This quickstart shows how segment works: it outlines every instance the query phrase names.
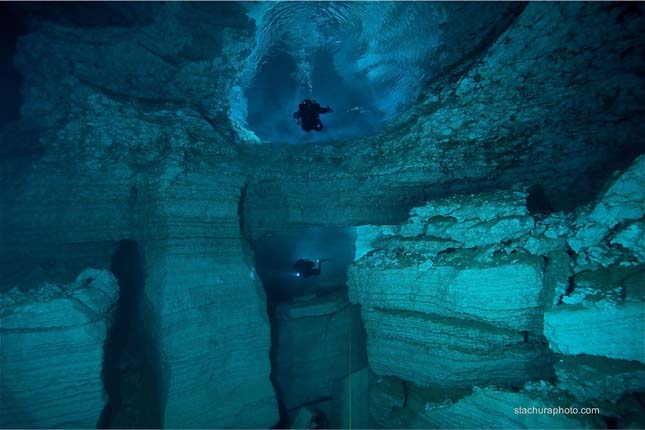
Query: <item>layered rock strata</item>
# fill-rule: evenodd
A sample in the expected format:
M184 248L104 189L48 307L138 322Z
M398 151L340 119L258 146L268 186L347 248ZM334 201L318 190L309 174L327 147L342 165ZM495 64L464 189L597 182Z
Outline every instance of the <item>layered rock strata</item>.
M645 239L639 232L643 227L645 212L645 191L642 185L645 180L645 155L635 160L632 166L609 183L605 190L591 206L580 211L574 221L567 242L575 253L570 263L573 274L568 291L560 296L560 301L545 314L544 332L554 350L569 355L586 354L645 363L645 345L641 330L645 317L643 302L645 298L645 268L642 255L645 249Z
M645 392L645 366L637 362L584 355L564 356L557 361L555 366L557 378L557 387L572 394L580 404L588 404L592 401L605 401L615 404L626 394Z
M598 3L530 4L498 39L485 42L478 53L428 86L418 104L379 135L326 146L317 145L282 148L265 145L245 146L228 116L228 101L235 77L253 44L253 28L238 5L220 4L212 9L193 2L135 7L123 22L70 23L37 16L28 35L19 40L14 63L23 75L22 127L36 132L37 157L15 169L13 159L2 160L2 266L63 266L62 278L74 279L79 267L105 267L117 241L126 238L139 241L145 255L147 299L161 320L155 334L169 366L164 424L169 427L267 427L277 423L276 400L268 381L269 331L261 288L250 274L252 259L240 230L255 239L265 232L311 225L390 224L404 220L409 208L441 195L519 182L543 184L548 191L568 189L558 197L589 197L617 154L632 153L644 132L642 102L643 16L622 5ZM454 277L448 297L464 299L461 289L488 273L489 293L508 298L509 303L473 303L470 309L456 309L409 285L408 303L418 294L425 298L405 320L429 328L425 315L438 315L436 333L468 331L444 321L472 321L475 326L469 333L486 332L489 347L542 348L537 287L543 275L545 306L556 306L546 332L556 352L579 345L577 330L556 323L584 304L570 302L581 293L573 278L573 295L569 294L570 277L583 271L643 261L638 245L644 226L638 217L603 225L604 214L584 215L573 225L561 214L538 220L530 234L524 232L532 220L512 203L498 232L481 212L471 223L476 235L457 231L469 218L453 222L445 212L432 241L395 233L391 243L409 254L394 258L397 250L388 251L386 261L403 261L402 279L411 282L414 263L441 257L444 276ZM508 290L489 281L510 273L516 254L522 274L509 285L521 299L504 295ZM374 297L389 317L407 309L402 297ZM440 361L458 352L474 359L482 354L466 336L464 349L453 348ZM389 372L394 363L375 354L380 372ZM630 358L635 345L622 345L615 357ZM618 313L635 301L627 297L614 301ZM525 351L510 358L516 363L535 362ZM374 258L367 254L354 271L359 275ZM552 379L538 362L530 370ZM567 240L577 257L573 262L563 245ZM422 352L418 338L405 351ZM607 354L606 349L574 349L586 353ZM377 309L365 304L366 322ZM504 383L517 384L515 370ZM406 377L432 378L428 371ZM517 287L525 280L533 287L525 291ZM18 136L18 148L30 136ZM363 287L364 302L373 300ZM476 380L476 365L467 372ZM521 308L518 318L510 309Z
M541 338L543 307L544 260L511 243L533 233L534 221L525 208L526 195L519 190L474 196L463 196L434 201L423 207L413 209L408 223L402 225L395 234L374 235L371 229L357 229L362 249L374 248L350 266L349 277L350 300L360 305L368 337L368 356L371 368L379 375L394 375L422 386L441 386L447 388L467 388L477 385L495 384L521 387L527 379L553 378L550 366L553 359ZM368 236L377 238L369 245L360 236L361 231L368 231ZM393 227L386 227L385 232L391 232Z
M233 78L253 41L251 24L240 5L157 4L143 10L133 7L124 22L108 20L88 28L37 14L31 32L19 39L14 60L24 79L22 114L28 127L38 131L38 144L43 154L24 170L8 176L2 187L3 268L18 260L26 266L63 267L61 277L68 276L79 263L107 267L116 242L125 239L136 241L142 251L145 279L145 300L158 319L150 333L158 347L165 371L160 382L163 427L272 427L278 420L277 400L269 379L270 331L263 288L252 274L252 254L241 233L238 211L245 180L235 147L239 141L227 116L227 101Z
M242 238L235 218L240 190L233 184L221 181L220 176L205 172L199 174L188 174L167 189L160 202L162 217L168 221L163 240L146 242L144 247L147 261L147 293L150 301L159 314L160 326L157 334L169 371L164 425L170 427L264 427L274 425L278 420L277 402L269 377L271 371L269 358L270 330L263 287L252 270L249 245Z
M491 386L484 388L474 388L470 393L460 393L458 398L451 398L444 393L421 388L409 383L403 385L394 378L375 378L370 389L370 416L374 425L381 428L514 428L522 429L547 428L561 429L568 428L593 428L605 426L597 411L588 414L576 413L570 405L570 398L547 383L528 384L518 391L509 391Z
M71 285L42 284L39 288L24 292L16 289L1 293L2 305L0 316L1 357L0 387L3 394L0 403L0 426L4 428L95 428L106 400L101 377L104 343L108 333L108 326L119 292L118 284L111 273L101 270L87 269L80 274Z
M319 297L304 297L291 302L279 304L276 309L275 324L277 324L275 349L276 375L282 400L287 411L291 411L303 405L311 405L330 400L334 393L334 383L355 370L365 367L367 360L365 354L365 335L358 307L349 303L345 290Z
M398 412L384 415L371 408L375 426L397 426L418 412L424 426L454 427L459 426L490 427L494 418L520 428L597 426L597 422L544 417L517 416L504 412L497 418L493 403L529 402L526 393L516 391L528 381L549 380L555 385L541 385L550 395L541 406L597 407L600 414L628 423L630 394L643 391L643 371L644 279L645 269L640 258L644 239L626 234L643 222L643 190L634 185L645 183L645 156L640 156L623 173L619 171L594 203L572 214L528 215L525 195L519 190L439 199L411 210L409 221L401 226L364 226L356 229L359 257L349 269L350 300L360 304L367 334L368 360L377 377L369 392L377 405L389 399ZM444 393L442 400L451 406L417 410L407 403L406 383L419 387L420 398L435 404L433 389ZM472 387L498 386L494 388L476 391L469 397L462 397ZM382 382L390 394L371 394ZM569 242L580 244L575 250Z
M596 201L579 211L573 222L567 240L573 251L570 266L569 285L566 291L559 294L559 301L547 310L544 317L544 333L552 349L565 355L556 366L559 387L571 393L581 402L605 401L615 404L631 392L641 392L645 389L642 376L645 371L645 341L643 337L643 327L645 323L645 266L643 262L645 239L641 233L645 216L645 191L642 185L645 181L645 156L639 156L630 168L614 177L607 185ZM618 408L609 408L608 414L620 416L623 412Z

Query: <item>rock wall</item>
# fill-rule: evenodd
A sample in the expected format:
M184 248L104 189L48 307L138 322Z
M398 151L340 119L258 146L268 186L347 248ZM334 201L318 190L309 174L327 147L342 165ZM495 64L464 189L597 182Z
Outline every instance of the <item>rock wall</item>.
M360 305L368 337L368 357L371 368L379 375L394 375L422 386L441 386L447 388L467 388L478 385L522 386L527 379L553 379L552 357L541 337L542 331L542 300L544 260L510 244L533 232L534 221L525 208L525 193L510 191L437 200L412 210L409 222L401 226L396 235L380 237L371 245L374 249L350 266L348 283L351 301Z
M266 312L266 300L262 286L253 274L251 250L241 234L237 213L243 183L236 164L211 166L191 166L185 173L174 175L157 202L160 219L163 223L163 235L158 239L144 242L147 264L147 287L149 299L160 315L159 342L169 370L164 426L205 428L210 426L247 427L265 427L278 422L278 405L269 377L270 324Z
M103 349L111 316L118 296L119 288L115 278L108 271L88 269L79 274L72 284L67 285L45 284L25 292L17 289L0 293L2 308L0 315L1 359L0 386L2 397L0 403L0 427L5 428L95 428L105 401L101 375L103 363Z
M557 304L548 309L544 316L544 333L552 350L564 355L556 367L559 387L570 392L580 401L599 400L617 403L625 393L645 391L645 384L640 376L645 369L645 343L642 328L645 323L645 294L643 254L645 250L645 238L642 233L645 219L645 191L642 185L645 181L645 156L639 156L627 171L615 177L592 205L579 212L573 223L567 241L574 253L570 262L571 268L570 287L561 297Z
M4 271L14 272L7 285L24 278L21 271L39 266L43 277L54 266L63 279L84 263L106 268L117 241L124 239L135 240L143 252L145 271L145 299L159 319L152 332L165 371L158 396L164 401L163 426L173 427L270 427L278 421L277 401L269 380L270 332L262 286L251 278L252 255L240 230L238 207L245 180L235 148L238 141L227 115L227 99L237 67L252 44L252 28L240 5L152 4L144 10L135 8L125 22L111 22L87 23L69 22L36 13L32 31L19 40L14 61L24 77L23 122L37 131L42 156L21 171L3 178L2 232L4 245L0 257ZM47 427L46 422L33 422L36 427ZM32 408L42 408L34 398Z
M373 381L370 397L370 414L380 428L507 428L528 429L603 428L606 424L595 414L574 414L565 410L570 400L558 393L553 386L547 383L528 384L519 391L508 391L494 387L478 388L454 402L447 397L440 397L438 393L409 384L402 386L400 381L379 378Z
M365 352L365 336L358 307L350 304L344 291L317 297L306 297L277 305L275 319L277 326L274 350L276 366L274 370L279 392L285 408L288 413L304 405L314 407L316 403L329 401L333 396L335 383L346 376L351 372L365 367L367 363ZM334 418L328 416L327 420Z
M645 371L642 329L645 319L643 280L645 268L642 262L643 236L630 233L642 229L645 174L645 156L641 156L626 170L614 178L594 203L572 214L528 215L525 194L517 190L440 199L411 210L408 222L400 226L365 226L357 229L357 248L362 256L349 268L349 300L360 305L367 334L368 362L378 377L394 376L422 389L439 390L449 406L419 412L429 426L448 427L470 423L475 427L491 427L487 413L493 406L473 406L491 396L501 402L520 402L518 389L533 381L549 381L554 385L537 391L548 394L545 404L600 408L603 415L625 420L621 405L630 400L629 394L645 390L640 374ZM578 427L580 422L538 421L508 413L507 419L521 427ZM493 391L477 391L464 399L459 390L496 385ZM375 412L376 425L390 427L388 420L404 418L381 417Z

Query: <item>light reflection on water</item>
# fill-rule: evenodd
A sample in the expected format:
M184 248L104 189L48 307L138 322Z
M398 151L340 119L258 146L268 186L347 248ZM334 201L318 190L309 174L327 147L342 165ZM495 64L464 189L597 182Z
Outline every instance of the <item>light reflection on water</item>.
M313 58L319 50L332 52L333 64L341 77L347 82L367 81L373 92L377 107L387 118L399 112L409 101L414 99L423 81L433 72L433 53L439 44L441 36L440 26L445 20L445 12L441 3L413 2L272 2L268 3L245 3L250 17L255 19L258 28L256 36L257 44L254 61L259 65L265 58L278 55L275 51L284 50L294 57L297 68L296 76L302 88L311 94L313 90L312 71Z
M254 48L239 72L231 97L231 118L243 128L253 131L261 140L279 143L304 143L327 142L375 134L387 123L416 103L428 82L462 62L472 61L477 51L495 39L525 6L510 2L254 2L242 3L256 26ZM334 113L320 117L325 127L321 133L304 133L293 120L292 114L302 98L314 98L324 106L333 106Z

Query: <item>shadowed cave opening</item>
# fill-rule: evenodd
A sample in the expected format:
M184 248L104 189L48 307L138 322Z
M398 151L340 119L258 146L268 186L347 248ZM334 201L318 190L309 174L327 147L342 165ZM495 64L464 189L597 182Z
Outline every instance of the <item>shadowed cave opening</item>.
M119 296L113 312L104 346L103 366L101 375L105 392L108 399L97 424L97 428L163 428L162 378L162 365L159 349L155 342L152 330L156 318L150 307L146 304L144 294L145 282L144 259L137 242L132 240L121 240L111 260L110 269L118 281L119 289Z
M330 389L317 393L308 392L301 386L312 382L295 375L317 372L321 378L338 379L346 376L352 371L351 360L358 369L367 364L364 330L357 306L349 304L347 297L347 269L354 259L356 233L353 227L318 227L306 228L295 232L266 234L254 242L255 267L265 289L267 297L267 311L271 326L271 380L277 396L280 418L275 428L286 428L292 424L298 411L305 406L316 414L317 425L327 428L334 425L333 397ZM300 258L310 260L321 260L321 272L319 276L301 277L292 265ZM328 364L317 364L314 359L318 349L338 349L339 359L331 368ZM337 301L348 302L327 316L316 311L307 314L307 308L313 309L332 305ZM294 309L301 311L297 318L291 314Z
M546 215L553 212L553 207L550 200L545 191L541 186L537 185L528 190L527 200L526 198L528 212L533 215L537 214L541 214Z
M347 269L352 262L354 257L355 232L353 228L319 227L312 227L290 233L269 233L255 241L254 245L256 268L270 300L276 302L287 301L301 296L314 295L323 295L346 287ZM321 263L321 275L307 278L297 276L297 270L292 267L299 258L311 260L326 260Z

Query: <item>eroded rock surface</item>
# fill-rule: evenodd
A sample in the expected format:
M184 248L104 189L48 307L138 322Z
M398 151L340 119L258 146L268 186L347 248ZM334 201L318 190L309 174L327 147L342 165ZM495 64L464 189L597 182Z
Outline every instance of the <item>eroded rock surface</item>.
M645 156L640 156L634 162L629 169L610 182L600 197L593 204L590 211L581 211L574 224L574 233L568 240L569 245L578 255L577 265L590 268L605 267L619 260L627 264L643 263L645 250L644 227L645 208L643 204L645 200L645 188L643 182L645 175Z
M545 314L544 332L553 350L569 355L586 354L645 363L645 343L641 329L645 321L645 309L642 304L645 299L645 269L641 255L645 247L645 237L631 234L643 221L645 214L643 183L645 183L645 156L638 157L629 169L619 174L608 184L606 189L590 207L580 210L573 227L568 242L576 253L572 264L574 276L570 278L571 288L561 296L561 302Z
M350 299L360 305L368 337L368 356L371 368L379 375L394 375L425 387L463 388L490 384L521 386L528 379L552 379L553 371L549 369L553 359L541 338L543 313L544 259L521 248L524 238L533 234L534 220L526 210L526 194L518 191L462 196L433 201L422 207L411 210L410 220L401 226L395 235L374 235L372 231L359 229L357 241L366 241L359 236L363 230L373 239L369 246L374 248L351 266L349 273Z
M0 426L6 428L95 428L106 400L101 377L103 362L103 349L111 317L119 292L119 287L112 273L103 270L87 269L80 274L71 285L41 284L39 288L24 292L16 289L0 293L2 304L0 317L1 357L0 387L2 394L0 405Z
M604 425L598 416L560 412L558 408L566 409L562 404L568 405L567 400L550 389L546 384L538 389L531 387L518 392L511 392L489 387L483 389L475 388L472 394L452 403L448 403L438 405L426 404L424 418L432 427L443 428L518 428L522 429L545 428L593 428Z
M645 98L640 70L645 36L641 30L645 24L642 14L603 3L538 3L529 3L516 20L488 47L430 85L417 106L404 114L377 135L330 145L257 145L244 151L249 159L260 158L267 161L249 182L246 216L250 236L259 237L267 231L283 230L287 225L328 224L344 225L399 224L405 220L410 208L419 206L429 199L460 193L508 187L513 184L541 185L556 207L570 209L593 198L624 155L643 153L638 145L645 130L641 99Z
M557 387L569 392L582 404L588 403L595 400L607 401L615 403L626 394L637 392L643 392L645 388L645 366L638 362L583 355L563 356L555 365L558 382Z
M276 377L279 391L287 411L291 411L303 405L325 402L332 398L334 383L356 369L364 367L367 361L365 354L365 337L358 307L349 303L345 290L319 297L306 297L278 305L276 311L277 337L275 345Z
M372 425L378 428L568 428L591 428L603 426L602 420L595 414L580 415L572 412L572 398L565 392L559 390L550 384L542 382L526 384L520 389L511 390L498 388L492 385L484 388L475 387L470 390L452 390L424 388L394 377L374 377L370 381L370 417Z
M578 419L571 416L518 415L508 411L511 405L597 407L601 414L633 422L625 412L631 393L642 392L644 307L644 267L637 255L643 248L642 238L631 241L629 246L616 246L615 237L643 220L643 195L634 185L645 183L641 156L626 171L618 172L592 206L580 208L575 214L556 213L532 216L526 210L526 195L517 190L442 198L410 211L410 220L400 226L365 226L356 229L360 256L349 269L350 300L360 304L368 338L368 360L377 377L370 387L370 395L377 406L386 401L392 402L390 415L371 408L373 420L378 426L473 427L498 427L500 421L511 427L571 428L601 425L597 416ZM507 388L478 390L466 398L459 390L496 385ZM433 404L410 403L409 388L415 386L420 400ZM550 381L556 385L527 383L533 390L517 392L526 381ZM567 245L585 236L586 244L573 249ZM536 388L548 397L534 403ZM597 215L612 207L612 218Z
M38 143L43 155L27 168L3 179L3 268L17 260L23 266L64 266L62 278L81 262L106 267L116 242L126 238L137 242L143 254L146 299L159 319L151 332L167 370L160 381L164 427L272 427L278 420L277 400L269 379L270 331L262 285L251 277L252 255L240 229L238 211L245 177L234 145L239 142L227 117L228 91L248 48L253 45L252 26L240 5L156 4L135 13L128 25L107 24L84 27L37 14L32 31L19 39L14 61L24 77L23 115L34 130L39 130Z

